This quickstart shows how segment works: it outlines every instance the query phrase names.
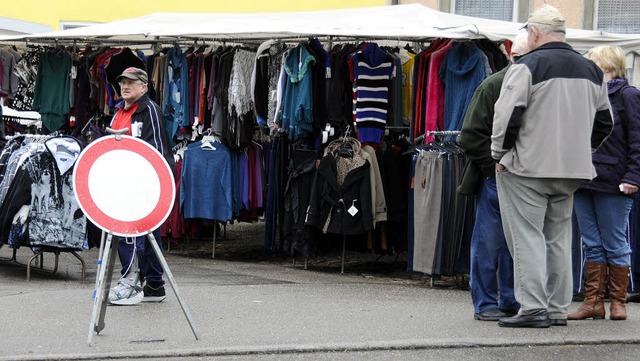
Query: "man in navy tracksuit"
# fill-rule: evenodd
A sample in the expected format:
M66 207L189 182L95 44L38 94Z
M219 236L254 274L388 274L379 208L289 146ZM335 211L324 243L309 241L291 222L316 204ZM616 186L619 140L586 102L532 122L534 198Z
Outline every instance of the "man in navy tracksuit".
M166 129L163 113L158 105L147 96L148 84L147 72L138 68L128 67L118 78L122 100L116 106L116 112L111 122L111 128L117 130L129 128L128 134L146 141L160 152L173 170L175 166L168 135ZM142 301L159 302L166 298L163 276L163 268L146 236L130 238L120 238L118 252L122 265L121 278L116 286L109 291L109 303L116 305L134 305ZM162 249L160 227L152 232L160 249Z

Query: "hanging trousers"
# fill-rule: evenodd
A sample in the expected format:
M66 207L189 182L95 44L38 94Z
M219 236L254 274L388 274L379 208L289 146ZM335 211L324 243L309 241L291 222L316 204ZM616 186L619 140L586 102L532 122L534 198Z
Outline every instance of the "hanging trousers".
M442 204L442 178L443 160L438 153L423 151L416 160L415 173L413 184L414 202L414 235L413 258L413 271L421 272L432 275L436 264L437 245Z

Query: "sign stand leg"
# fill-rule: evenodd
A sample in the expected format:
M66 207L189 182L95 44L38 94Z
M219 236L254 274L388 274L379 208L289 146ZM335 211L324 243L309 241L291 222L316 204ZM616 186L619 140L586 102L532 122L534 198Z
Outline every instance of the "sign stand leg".
M101 236L99 248L98 258L97 262L98 266L96 270L96 276L94 290L94 294L92 298L95 298L95 290L97 290L99 285L99 283L98 285L99 279L98 275L100 271L100 268L102 265L104 248L107 234L108 233L103 230L101 234Z
M149 242L153 248L158 258L162 265L164 272L166 273L171 285L174 292L183 311L196 340L199 340L195 329L195 326L190 315L188 308L181 298L177 285L174 279L171 271L160 249L152 232L149 232L147 235Z
M98 259L98 274L93 296L94 302L90 324L89 328L88 343L91 344L93 332L99 333L105 326L104 320L106 312L109 289L111 284L118 242L113 242L113 235L108 233L103 249L101 240L101 247Z

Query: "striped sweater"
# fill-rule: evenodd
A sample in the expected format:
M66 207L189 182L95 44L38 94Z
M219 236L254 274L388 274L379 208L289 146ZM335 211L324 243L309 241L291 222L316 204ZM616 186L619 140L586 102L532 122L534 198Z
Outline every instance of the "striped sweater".
M369 43L353 55L354 73L354 102L355 122L358 130L359 140L364 143L379 143L382 139L387 121L387 114L389 110L389 90L392 78L395 74L395 69L392 57L375 43Z

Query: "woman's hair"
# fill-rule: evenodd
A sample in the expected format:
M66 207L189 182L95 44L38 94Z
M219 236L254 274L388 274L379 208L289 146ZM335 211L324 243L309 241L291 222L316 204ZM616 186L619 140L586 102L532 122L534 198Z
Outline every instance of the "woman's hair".
M606 72L611 72L613 78L622 78L626 77L626 61L624 51L619 47L604 45L598 46L591 49L587 52L587 57L597 63L602 70Z

